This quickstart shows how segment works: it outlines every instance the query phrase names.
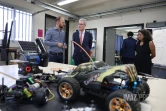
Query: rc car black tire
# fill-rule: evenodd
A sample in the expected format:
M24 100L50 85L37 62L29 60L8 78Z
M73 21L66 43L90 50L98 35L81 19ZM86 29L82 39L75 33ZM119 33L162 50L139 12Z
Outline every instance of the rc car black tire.
M146 100L149 96L150 92L150 88L147 82L146 81L142 81L143 92L144 90L145 92L143 95L142 93L139 99L141 101L142 101Z
M116 98L120 98L127 102L129 104L132 111L141 111L140 101L139 103L138 99L134 100L133 100L129 98L129 100L125 99L124 94L129 95L133 95L133 96L135 95L131 92L127 90L120 89L120 90L115 91L109 95L106 101L106 103L107 111L112 111L109 106L110 106L111 99L112 100Z
M37 90L33 98L33 102L38 106L40 106L46 104L48 100L48 95L49 97L48 92L49 91L45 88L41 88Z
M76 99L80 94L80 85L78 81L74 78L70 77L64 77L66 78L62 78L59 82L57 86L57 92L61 100L66 101L72 101L76 100ZM72 92L73 92L71 97L69 98L64 98L60 93L60 85L64 83L68 83L72 88Z

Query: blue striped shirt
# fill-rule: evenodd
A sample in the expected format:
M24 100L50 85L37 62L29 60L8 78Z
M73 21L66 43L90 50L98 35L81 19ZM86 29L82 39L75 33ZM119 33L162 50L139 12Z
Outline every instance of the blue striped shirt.
M65 40L65 32L62 30L58 31L60 30L58 29L56 27L49 29L46 33L45 39L44 40L44 44L47 46L49 46L49 52L58 53L64 52L63 51L63 49L59 47L58 48L58 43L62 43L62 44L66 45Z

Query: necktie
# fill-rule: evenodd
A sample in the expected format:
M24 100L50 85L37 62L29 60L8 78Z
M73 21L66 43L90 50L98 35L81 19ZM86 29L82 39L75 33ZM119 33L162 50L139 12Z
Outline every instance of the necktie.
M80 38L80 45L82 45L82 33L81 31ZM81 50L80 48L80 52L83 52Z
M81 31L80 38L80 45L82 45L82 33Z

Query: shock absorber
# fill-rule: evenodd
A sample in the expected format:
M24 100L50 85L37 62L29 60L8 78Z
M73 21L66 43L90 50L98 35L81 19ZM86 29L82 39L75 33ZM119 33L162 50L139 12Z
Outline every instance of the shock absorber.
M4 77L2 77L2 92L0 92L0 95L2 93L3 95L4 91Z
M137 82L134 82L133 85L133 92L136 92L137 84Z
M127 89L128 89L128 81L126 81L125 84L124 88Z
M139 86L141 83L141 78L138 78L137 83Z

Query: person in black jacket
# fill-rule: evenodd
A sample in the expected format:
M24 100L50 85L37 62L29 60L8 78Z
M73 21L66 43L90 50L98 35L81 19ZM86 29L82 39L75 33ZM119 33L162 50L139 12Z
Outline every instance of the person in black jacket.
M121 51L121 53L120 53L122 58L123 64L133 64L135 59L135 54L136 42L138 41L132 38L134 34L132 33L134 32L129 32L127 33L128 37L127 39L124 39Z
M92 34L89 32L85 31L86 23L86 19L80 19L79 21L78 28L78 32L77 30L74 34L73 32L73 41L77 43L82 46L82 49L83 47L86 52L87 50L87 52L90 56L90 52L92 45L92 39L93 41ZM89 62L90 60L90 59L86 54L80 47L75 44L74 43L74 48L73 59L75 63L75 65L78 65L82 63Z

